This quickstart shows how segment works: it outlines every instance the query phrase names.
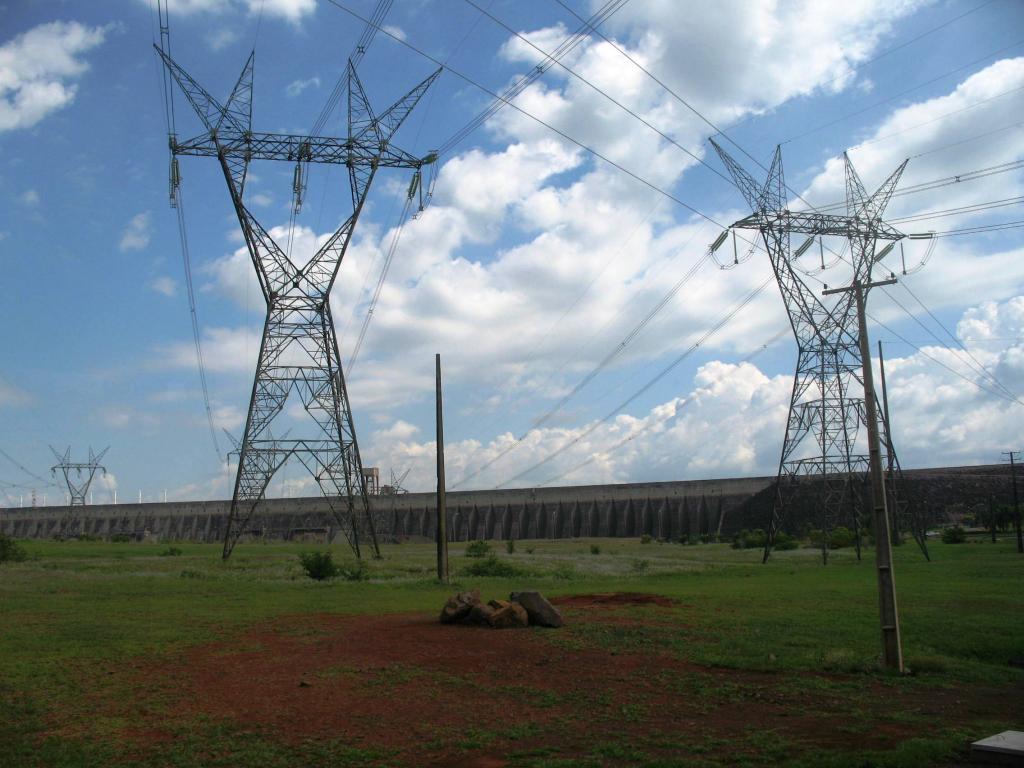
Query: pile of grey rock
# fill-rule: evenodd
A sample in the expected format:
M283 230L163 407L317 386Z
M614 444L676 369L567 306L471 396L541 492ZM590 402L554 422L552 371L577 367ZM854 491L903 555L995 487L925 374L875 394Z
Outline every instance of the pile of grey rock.
M444 624L454 624L502 629L526 627L530 625L557 628L563 625L564 621L559 611L537 591L512 592L508 600L492 600L486 603L481 600L479 590L475 590L458 593L449 598L441 612L440 621Z

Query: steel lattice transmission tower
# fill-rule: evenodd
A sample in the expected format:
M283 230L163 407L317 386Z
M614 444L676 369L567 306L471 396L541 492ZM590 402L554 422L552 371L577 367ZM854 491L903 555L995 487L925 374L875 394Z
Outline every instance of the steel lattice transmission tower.
M364 542L379 556L375 522L372 518L329 300L330 294L375 174L382 168L420 169L437 158L432 154L420 159L394 146L390 140L439 73L439 69L381 113L374 113L351 60L347 68L348 106L348 136L343 138L252 132L253 58L251 54L226 103L219 103L161 49L156 48L167 69L203 123L204 132L181 143L173 133L170 138L172 157L171 190L173 204L179 178L176 159L180 154L218 159L266 302L267 312L246 424L239 450L238 468L222 555L227 558L241 535L249 531L256 509L276 471L291 457L297 457L316 480L335 518L358 557ZM347 167L353 212L304 265L296 264L261 225L245 204L243 194L249 163L254 160L274 160L295 163L295 204L298 209L309 163L336 164ZM269 429L294 392L307 416L308 437L274 438Z
M86 498L91 484L98 470L106 475L106 468L99 463L108 450L109 446L96 454L89 447L89 457L87 462L72 462L70 458L71 452L70 445L62 455L51 446L51 450L59 463L50 469L55 476L58 470L62 473L69 492L69 504L66 512L59 525L58 536L62 538L74 534L80 522L76 509L86 506Z
M849 520L856 529L859 547L863 501L861 493L869 467L867 446L857 447L857 437L866 420L856 301L851 293L842 294L833 306L826 306L802 278L795 262L817 238L835 236L847 240L854 284L869 285L872 269L905 235L881 219L908 161L904 161L873 194L869 195L845 153L846 215L789 211L780 147L777 147L764 184L757 183L718 143L711 142L754 213L734 223L731 228L758 231L766 248L798 346L798 356L765 551L766 560L789 507L811 495L823 533L823 559L827 561L829 535L842 520ZM889 508L909 526L927 556L922 527L917 518L916 507L896 497L896 482L889 484ZM880 423L881 437L900 478L899 464L891 445L888 423ZM806 238L795 250L790 247L792 233ZM878 250L879 242L888 243Z

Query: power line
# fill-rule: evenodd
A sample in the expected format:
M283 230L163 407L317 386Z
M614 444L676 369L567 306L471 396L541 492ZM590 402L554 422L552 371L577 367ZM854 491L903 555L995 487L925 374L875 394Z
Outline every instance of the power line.
M672 362L600 420L595 422L580 434L523 471L495 486L496 489L518 480L544 465L584 439L609 420L633 403L690 356L717 332L729 322L775 279L772 275L745 297L714 325Z
M1013 229L1024 227L1024 220L1018 220L1009 222L958 229L935 232L930 235L934 237L941 237L958 236Z
M808 129L782 142L784 144L795 142L821 130L828 128L895 100L915 91L935 83L961 71L972 67L993 57L1019 46L1024 43L1023 39L998 49L968 63L957 67L931 79L855 111Z
M662 311L669 302L710 257L709 251L691 267L669 290L655 306L622 340L565 395L542 415L532 421L530 426L500 453L472 473L462 478L451 487L455 488L474 478L520 445L532 430L541 426L548 421L628 347L656 315Z
M219 463L223 461L216 434L210 401L197 312L197 308L191 270L191 262L185 223L185 206L177 172L177 158L171 157L171 204L175 209L181 254L184 270L187 296L197 365L209 431ZM170 80L171 75L165 66L161 80L164 96L164 116L168 134L172 141L176 138L173 91ZM161 50L169 57L171 53L168 10L163 0L157 0L157 8L160 24L160 38Z
M562 312L538 337L547 338L579 304L596 282L614 261L620 257L626 246L637 232L650 218L661 204L660 199L648 211L642 220L638 222L620 244L616 251L608 258L585 286ZM570 364L578 359L589 342L576 346L576 354L564 357L560 365L545 377L544 381L550 381ZM603 324L601 329L590 334L590 339L595 338L616 319L622 314L623 308L621 308ZM533 353L523 361L523 367L528 366L539 358L541 354L537 344L533 344ZM478 431L486 431L504 414L496 414L481 425L477 425ZM512 388L512 378L506 378L496 394L501 397Z
M867 317L905 344L913 348L924 357L962 379L969 384L985 392L1011 403L1017 403L1017 401L1008 397L1000 391L991 389L958 371L927 352L921 347L908 340L882 321L867 313ZM948 351L949 347L941 346Z
M377 25L382 24L394 0L378 0L371 17L373 24L367 23L360 37L357 41L348 59L354 66L358 66L373 40L377 31ZM347 70L338 78L322 110L311 128L310 135L319 135L327 121L340 102L347 80Z
M936 179L907 186L893 193L892 198L921 193L983 178L993 175L1010 172L1024 167L1024 159L1018 159L991 166ZM845 208L847 202L839 201L816 207L814 210L823 211Z
M514 98L540 77L555 63L573 50L586 39L586 31L591 23L601 24L621 9L629 0L608 0L591 18L572 34L566 37L551 54L545 54L545 59L528 73L509 86L500 96L474 83L495 98L492 102L439 147L438 156L445 155ZM482 8L476 7L482 16L486 13Z
M514 103L505 99L477 81L449 66L443 68L465 82L479 89L553 132L619 171L652 190L661 194L697 216L706 220L719 227L724 228L722 224L686 202L582 142L574 138L560 129L525 110ZM419 48L382 28L379 30L418 55L440 66L444 66L438 59ZM368 22L366 18L347 7L338 0L327 0L330 4L357 19Z
M986 0L977 6L946 21L902 43L884 50L872 58L852 68L847 72L837 76L823 85L830 85L846 78L851 74L858 72L881 59L918 41L991 4L995 0ZM759 115L753 114L743 118L727 128L727 130L732 130L746 123ZM560 4L565 6L562 0L555 0Z
M988 131L980 134L919 153L910 158L915 159L942 151L997 134L1007 130L1024 126L1024 122L1019 122Z
M900 284L904 289L946 334L974 363L977 370L987 377L1002 390L1020 404L1024 405L1024 403L974 356L963 343L923 302L911 289L904 280Z
M899 218L889 219L890 224L906 223L937 218L943 218L947 216L970 214L1017 204L1024 202L1024 196L1007 198L948 209L927 211Z
M398 246L398 243L410 212L413 199L413 195L408 195L400 219L399 224L394 233L385 258L384 263L358 337L348 363L348 368L350 376L356 362L380 296Z
M1019 86L986 98L918 124L901 129L885 135L861 142L851 147L846 151L851 152L860 148L882 142L894 137L935 123L985 104L999 98L1024 90L1024 86Z
M605 457L629 443L655 427L665 423L678 415L681 410L693 400L685 398L674 411L663 418L647 422L640 428L622 440L601 452L593 454L584 461L567 470L540 482L537 486L544 486L561 479L596 461L599 457ZM771 345L790 332L790 328L786 326L761 345L753 352L741 359L739 365L749 362L767 349ZM772 408L778 406L773 404Z
M17 468L30 477L42 483L47 486L59 487L56 484L36 474L24 466L12 457L4 450L0 449L0 454Z
M566 65L559 58L553 60L564 70L656 133L661 137L679 149L688 156L727 182L732 184L731 180L692 151L682 145L674 138L670 136L596 85ZM550 58L548 54L523 35L490 13L482 9L472 0L463 1L476 8L497 24L541 54ZM676 97L696 114L700 113L676 95ZM700 116L707 122L714 127L707 119Z

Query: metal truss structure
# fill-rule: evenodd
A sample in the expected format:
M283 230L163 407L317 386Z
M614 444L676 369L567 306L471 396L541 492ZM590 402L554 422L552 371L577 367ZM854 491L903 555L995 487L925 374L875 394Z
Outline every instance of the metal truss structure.
M87 462L72 462L70 458L71 452L70 445L62 455L51 446L51 450L59 463L51 468L51 472L54 476L59 469L63 475L69 494L69 502L67 510L58 527L58 537L75 536L81 521L76 509L86 506L86 498L91 484L98 470L106 474L106 469L100 463L110 446L96 454L89 447L89 457Z
M758 231L767 251L797 343L798 356L765 551L766 561L789 508L804 489L812 494L821 530L823 561L827 561L830 534L841 521L851 522L857 535L859 553L863 499L861 494L869 467L868 449L857 451L857 435L866 422L857 308L853 293L841 294L834 305L826 306L802 278L795 262L816 239L832 236L847 240L854 284L869 285L872 269L905 235L882 220L883 213L908 162L902 163L876 191L869 195L849 159L844 153L847 215L789 211L780 147L776 150L764 185L757 182L714 140L712 144L754 213L734 223L731 228ZM901 475L885 419L879 424L888 459L896 469L895 478L888 486L890 510L909 527L924 552L928 555L914 506L896 497L897 481ZM790 248L793 233L807 238L795 249ZM878 242L889 243L878 250Z
M252 131L253 58L251 54L227 101L221 104L158 47L163 62L203 124L204 131L194 138L179 142L173 132L170 137L172 206L180 179L176 162L179 155L217 158L266 302L267 312L244 434L238 448L238 468L229 517L223 539L223 557L227 559L240 536L259 530L252 519L274 473L294 456L309 470L328 500L331 512L358 557L364 543L379 557L376 526L372 517L329 300L330 294L374 177L381 168L414 169L417 183L421 168L435 161L435 155L419 158L392 145L392 137L439 73L439 69L381 113L374 113L351 60L348 65L348 135L344 138L263 133ZM309 164L338 164L347 167L353 212L302 267L279 246L245 205L243 194L249 163L255 159L295 163L294 205L299 208ZM311 435L294 438L274 438L269 429L294 392L308 417Z

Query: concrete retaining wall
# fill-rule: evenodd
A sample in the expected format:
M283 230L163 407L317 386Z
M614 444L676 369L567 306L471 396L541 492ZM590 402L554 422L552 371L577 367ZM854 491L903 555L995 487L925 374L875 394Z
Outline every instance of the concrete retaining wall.
M592 537L636 537L645 534L664 539L720 533L727 536L742 528L764 527L774 498L772 477L504 490L448 492L447 499L451 540ZM166 540L217 541L222 536L230 505L229 500L88 506L81 510L79 532L100 538L124 533L136 539L146 535ZM912 470L906 473L908 488L932 520L941 519L944 511L986 504L989 493L1001 502L1009 489L1008 467L991 466ZM246 534L278 539L334 536L336 526L323 497L264 500ZM435 536L436 514L434 493L371 497L378 531L384 539ZM49 538L58 532L67 507L0 509L0 533L20 538ZM795 514L788 522L796 531L805 524L806 514Z
M699 481L485 491L448 492L447 497L450 537L455 541L486 539L560 538L586 536L637 537L644 533L663 538L733 531L730 515L743 508L755 494L770 486L773 478L745 478L719 481ZM229 501L94 505L80 510L80 533L103 538L122 533L137 538L147 535L169 540L216 541L222 536L230 505ZM323 498L266 499L247 528L249 534L284 539L311 536L333 535L335 524ZM432 492L371 497L378 530L384 538L435 537L436 520L435 496ZM0 532L18 538L49 538L58 532L67 507L0 510Z

